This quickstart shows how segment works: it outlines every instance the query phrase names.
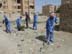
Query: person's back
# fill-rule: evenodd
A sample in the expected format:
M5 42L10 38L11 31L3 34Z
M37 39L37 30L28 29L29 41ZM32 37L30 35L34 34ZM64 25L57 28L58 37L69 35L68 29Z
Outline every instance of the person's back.
M4 20L3 20L5 24L6 30L7 33L11 33L11 23L8 19L7 16L4 15Z
M21 24L21 19L19 17L16 21L17 26L20 26Z
M37 22L37 19L38 17L35 13L34 18L34 22Z
M20 18L17 18L16 22L17 28L20 32L21 24L21 18L23 17L18 17Z
M46 35L47 43L49 44L54 42L54 33L53 35L54 32L55 22L56 24L57 18L54 13L51 13L46 23Z
M56 21L56 17L51 17L53 18L49 17L46 23L46 29L52 32L54 29L54 28Z
M4 21L5 25L7 25L9 21L7 17L8 16L4 16Z
M37 25L38 17L35 13L34 16L33 27L34 30L37 30Z

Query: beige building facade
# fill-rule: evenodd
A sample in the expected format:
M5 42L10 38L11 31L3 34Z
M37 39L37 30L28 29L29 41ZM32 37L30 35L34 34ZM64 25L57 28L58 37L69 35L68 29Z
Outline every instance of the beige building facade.
M44 7L43 5L42 11L43 15L44 15L48 16L50 12L55 12L56 8L56 6L52 5L45 5Z
M24 15L26 11L27 12L30 14L33 14L34 12L35 7L34 2L34 0L2 0L1 4L2 2L2 8L1 6L2 10L3 12L4 10L4 14L5 13L11 14L18 13L22 15Z

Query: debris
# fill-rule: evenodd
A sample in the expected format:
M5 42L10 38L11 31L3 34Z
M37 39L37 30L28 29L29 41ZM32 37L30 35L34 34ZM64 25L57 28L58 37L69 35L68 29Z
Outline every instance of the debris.
M23 42L24 40L25 39L20 40Z
M42 46L40 49L40 53L42 50Z
M19 47L21 47L21 44L16 45Z

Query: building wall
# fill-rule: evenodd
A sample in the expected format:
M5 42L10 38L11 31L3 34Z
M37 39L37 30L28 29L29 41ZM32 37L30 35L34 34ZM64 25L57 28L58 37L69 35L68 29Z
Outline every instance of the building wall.
M61 0L62 2L62 4L67 4L72 3L72 0Z
M34 14L35 10L35 6L34 6L35 4L34 0L29 0L29 7L30 9L29 10L31 15Z
M72 4L63 4L65 5L61 5L60 10L61 10L60 15L61 20L59 21L61 21L60 24L60 29L64 31L72 32Z
M44 15L48 16L49 14L49 12L55 12L56 10L56 6L50 5L45 5L47 6L43 6L42 11L43 15Z
M43 6L42 11L43 15L49 16L47 15L49 15L49 11L48 10L50 9L45 6Z
M2 8L5 14L6 13L10 15L15 14L16 14L19 13L17 14L24 15L25 12L28 12L30 15L32 11L34 14L34 0L2 0L2 5L3 3L2 7L4 8ZM33 7L33 8L32 9L32 7Z
M31 15L32 11L34 13L35 6L34 5L34 0L23 0L22 3L23 1L22 5L23 3L23 12L29 12Z

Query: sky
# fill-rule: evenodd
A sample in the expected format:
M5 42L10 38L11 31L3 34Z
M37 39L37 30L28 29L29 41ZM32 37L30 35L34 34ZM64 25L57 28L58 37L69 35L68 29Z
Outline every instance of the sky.
M61 0L35 0L35 11L37 12L41 12L42 10L42 6L48 4L50 4L57 5L57 6L61 4Z

